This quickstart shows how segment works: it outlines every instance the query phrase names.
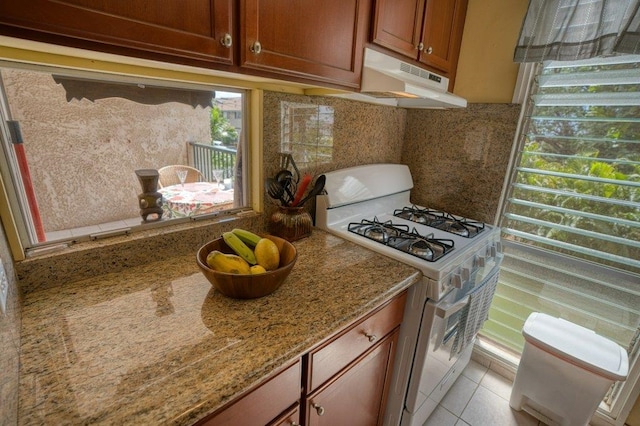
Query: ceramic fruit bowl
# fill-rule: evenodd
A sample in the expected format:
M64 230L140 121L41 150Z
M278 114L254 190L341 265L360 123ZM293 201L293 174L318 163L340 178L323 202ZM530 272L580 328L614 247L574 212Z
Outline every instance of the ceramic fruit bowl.
M224 242L223 238L218 238L203 245L197 252L196 260L200 270L217 291L228 297L240 299L249 299L262 297L271 294L281 286L291 271L297 259L297 250L291 243L281 238L270 235L263 236L274 242L278 248L280 255L280 263L277 269L260 274L253 275L249 274L236 274L220 272L209 267L206 260L209 253L215 250L229 254L234 254L233 250Z

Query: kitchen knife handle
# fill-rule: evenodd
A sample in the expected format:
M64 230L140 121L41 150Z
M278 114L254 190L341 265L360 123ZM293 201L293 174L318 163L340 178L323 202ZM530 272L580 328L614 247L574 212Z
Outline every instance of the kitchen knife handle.
M301 200L307 188L311 182L312 178L313 177L309 174L305 174L300 184L297 189L294 200L291 204L292 207L296 207Z

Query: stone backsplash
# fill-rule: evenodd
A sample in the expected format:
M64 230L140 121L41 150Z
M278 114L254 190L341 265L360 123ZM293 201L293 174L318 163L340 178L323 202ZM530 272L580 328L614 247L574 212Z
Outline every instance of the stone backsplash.
M520 110L520 104L470 104L467 108L451 110L408 110L401 161L409 166L414 180L414 188L411 202L492 224L497 216L503 184L507 170Z
M10 250L4 230L0 226L0 257L4 266L8 287L6 309L0 313L0 419L0 425L12 425L17 424L19 367L21 316L20 296Z

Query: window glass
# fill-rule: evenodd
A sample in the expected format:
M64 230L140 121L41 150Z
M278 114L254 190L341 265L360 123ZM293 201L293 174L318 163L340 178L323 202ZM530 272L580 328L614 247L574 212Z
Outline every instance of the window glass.
M243 144L244 91L228 88L92 74L68 75L63 70L48 72L6 68L0 69L0 83L4 99L2 111L8 123L3 139L6 156L12 169L16 191L22 201L21 211L30 241L26 242L27 247L56 241L95 238L105 234L165 223L178 219L187 220L248 206L241 184L241 148Z
M333 138L334 110L331 106L288 102L281 102L282 130L281 151L292 154L299 167L306 169L312 168L324 163L331 163L333 156Z
M522 326L531 312L541 312L566 319L595 331L626 348L632 361L637 354L640 319L640 183L640 57L629 55L574 62L553 62L541 67L531 89L532 97L525 109L517 148L518 152L504 205L501 223L505 256L489 319L480 334L517 352L523 350Z

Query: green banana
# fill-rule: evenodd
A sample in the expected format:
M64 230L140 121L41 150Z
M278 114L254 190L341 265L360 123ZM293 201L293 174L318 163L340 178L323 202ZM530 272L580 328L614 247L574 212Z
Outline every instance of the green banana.
M225 242L235 253L246 261L251 265L255 265L257 262L255 255L252 249L247 246L237 235L232 232L224 232L222 236Z
M261 237L256 234L246 230L238 228L236 228L231 231L241 239L244 243L250 247L255 247L262 237Z

